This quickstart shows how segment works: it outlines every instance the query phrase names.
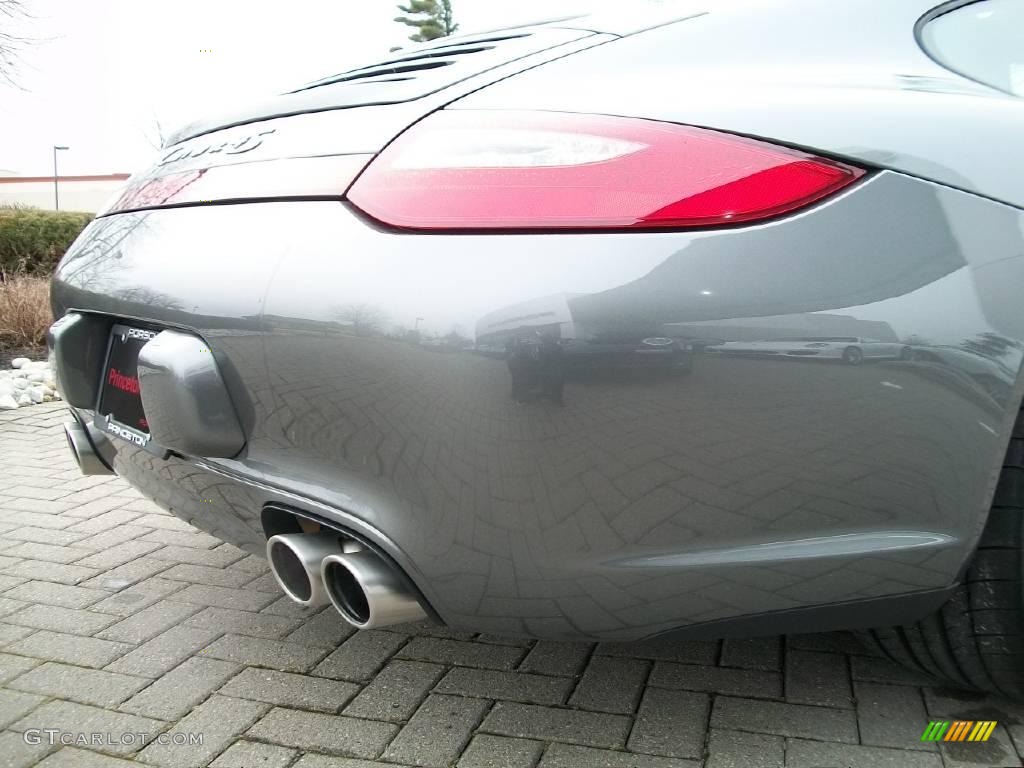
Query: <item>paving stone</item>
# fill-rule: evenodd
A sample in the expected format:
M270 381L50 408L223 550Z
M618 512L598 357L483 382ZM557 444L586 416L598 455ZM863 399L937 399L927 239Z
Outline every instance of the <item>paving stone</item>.
M755 637L746 638L727 639L723 641L721 656L719 662L721 666L766 671L780 671L782 667L782 637Z
M127 617L133 615L140 610L183 588L182 583L152 577L119 591L112 595L107 592L100 592L103 598L98 602L89 606L91 610Z
M176 626L145 642L110 665L108 669L112 671L152 678L159 677L208 644L219 635L218 631L191 627Z
M266 592L276 595L280 595L280 587L274 577L269 571L262 574L253 579L250 572L240 570L236 572L242 574L247 581L244 582L245 588L248 589ZM230 570L235 571L232 567ZM333 611L334 609L328 609Z
M545 746L540 742L528 740L483 734L479 734L474 737L458 761L458 768L534 768L537 764Z
M403 658L463 666L509 670L513 669L526 653L522 648L428 637L414 637L401 650L398 655Z
M131 754L139 750L142 746L140 737L122 739L122 735L147 734L154 735L163 730L164 724L155 720L122 713L118 713L92 706L66 701L52 700L40 706L11 726L12 730L23 732L30 729L58 728L73 739L79 734L109 734L111 738L104 738L101 746L90 745L96 750L117 755Z
M715 664L718 655L719 641L692 640L688 641L673 640L669 638L659 638L654 640L632 643L600 643L595 651L596 655L611 655L644 658L655 660L711 665Z
M79 542L86 537L82 534L69 531L23 526L4 533L4 538L12 542L21 541L66 546Z
M241 666L231 662L191 656L120 706L120 710L168 721L173 721L182 717L240 671Z
M572 678L561 678L526 673L457 667L449 671L435 688L435 692L490 699L497 699L544 705L559 705L564 703L575 682ZM577 703L577 707L594 709Z
M273 602L274 597L265 593L221 587L193 584L173 594L173 601L192 603L198 605L249 611L257 611Z
M148 558L143 556L101 572L89 580L82 582L82 586L118 593L125 591L127 587L138 584L168 569L168 563ZM177 583L178 588L183 588L185 583Z
M857 715L860 731L860 740L863 744L876 746L936 751L935 744L920 741L921 734L928 719L923 700L919 691L912 687L880 685L871 683L857 683L855 687L857 703Z
M752 731L787 736L819 739L827 741L857 744L858 734L854 713L850 710L718 696L715 701L710 722L712 728Z
M7 645L5 650L21 655L82 666L98 668L107 665L130 649L130 645L89 637L84 637L45 630L40 630L23 639Z
M0 646L5 646L28 637L37 631L33 628L0 622Z
M4 558L20 558L30 560L63 564L72 563L93 554L90 550L73 547L47 543L33 542L24 542L4 551Z
M8 684L8 688L104 707L114 707L150 683L148 679L118 674L103 670L90 669L53 662L48 662L29 671Z
M317 609L307 608L296 603L282 594L265 608L261 610L261 613L303 619L312 619L317 613Z
M564 744L554 743L547 748L540 763L540 768L614 768L700 768L701 763L695 760L638 754Z
M38 744L26 742L22 734L11 731L5 731L0 734L0 764L5 768L29 768L38 764L40 759L55 748L46 741L42 741Z
M76 585L94 576L98 573L97 569L84 567L78 565L54 563L35 560L22 560L15 565L5 568L4 573L11 576L41 580L71 586Z
M589 710L623 714L631 714L636 711L650 667L650 662L642 660L619 657L595 656L590 661L569 702L574 707Z
M785 740L778 736L723 730L711 728L708 747L708 757L704 768L783 768L784 764Z
M191 711L191 712L168 731L170 743L151 742L139 755L140 760L146 763L171 768L197 768L208 763L269 709L270 705L215 695ZM173 740L176 734L203 734L202 744L176 744Z
M356 684L319 677L314 677L263 669L250 668L244 670L221 689L221 693L238 698L251 699L294 708L332 713L336 713L355 696L360 687Z
M46 700L45 696L8 689L0 689L0 728L7 728Z
M231 634L220 638L203 651L203 656L233 661L246 665L264 667L289 672L306 672L313 668L326 654L326 650L270 639L249 637Z
M708 697L704 694L648 688L644 694L627 747L633 751L672 757L688 757L699 758L702 754L709 707Z
M851 676L854 681L863 681L880 683L919 686L928 686L936 684L934 679L882 658L862 656L849 656L851 667Z
M216 568L224 567L234 562L242 557L238 550L221 545L213 549L199 549L188 547L169 545L153 551L150 555L155 559L161 559L176 563L184 563L208 566Z
M206 607L186 621L184 625L216 629L233 634L274 639L281 639L299 625L300 620L268 614L211 607ZM289 638L288 642L298 642Z
M186 564L178 564L161 573L162 578L196 584L232 588L237 588L242 586L251 578L248 574L223 568L214 568L205 566Z
M156 544L138 541L128 541L101 552L95 553L76 562L77 565L109 571L117 567L136 560L160 547Z
M792 703L817 705L848 708L853 706L847 660L844 655L809 651L789 650L787 654L785 672L785 699Z
M445 673L445 666L428 663L393 659L373 678L344 710L345 715L354 717L395 722L402 722L409 719L434 685Z
M357 681L368 681L407 640L405 635L375 630L358 631L322 661L313 671L314 675Z
M83 749L68 746L62 748L58 751L51 754L38 764L38 768L132 768L138 764L126 759L114 757Z
M23 610L5 617L5 622L34 628L87 636L95 633L111 624L116 619L103 614L77 609L37 604L28 607Z
M339 613L331 607L322 611L312 618L305 620L292 632L285 638L290 642L323 647L335 648L356 632L355 628L342 619Z
M218 539L202 532L197 531L189 527L185 529L166 527L167 523L163 519L158 522L155 516L142 516L135 521L142 525L156 526L157 530L149 531L143 536L142 540L155 543L201 549L212 549L221 543ZM179 522L177 518L168 518Z
M234 743L210 764L211 768L285 768L289 765L296 754L296 750L284 747L245 740L241 740Z
M37 659L5 653L0 653L0 684L4 684L44 662Z
M372 760L332 756L311 753L303 755L291 768L385 768L409 768L392 763L385 764Z
M551 708L539 706L500 701L495 703L481 726L481 730L500 735L548 741L556 741L608 748L620 748L624 746L631 722L628 717L618 715Z
M248 735L254 738L300 749L354 757L373 758L378 757L398 730L396 725L352 718L280 708L275 708L248 730Z
M31 603L39 603L61 607L74 608L83 608L91 606L109 595L100 590L74 586L63 585L45 581L36 581L30 580L5 592L4 598L20 600Z
M997 766L1001 768L1020 768L1023 764L1014 749L1013 742L1003 724L999 722L988 741L981 743L940 743L939 748L945 768L978 768L978 766Z
M483 700L438 694L431 694L389 745L384 755L385 760L433 768L445 768L453 763L468 742L472 733L483 718L491 703Z
M786 768L824 768L828 766L842 766L842 768L942 768L943 764L942 759L939 755L926 752L814 741L798 739L788 739L786 749Z
M577 676L582 671L594 647L593 644L547 641L541 640L536 643L517 668L521 671L560 676Z
M779 673L745 669L676 664L669 662L657 662L648 682L649 686L674 689L700 691L761 698L780 698L782 694L782 677Z
M136 644L140 644L177 625L200 609L195 606L165 600L151 605L97 633L97 637ZM106 616L111 622L115 619L111 616Z

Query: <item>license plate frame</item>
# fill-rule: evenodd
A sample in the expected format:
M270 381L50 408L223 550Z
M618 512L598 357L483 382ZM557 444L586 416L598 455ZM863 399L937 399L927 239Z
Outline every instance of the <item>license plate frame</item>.
M139 352L144 345L158 334L159 330L123 323L115 323L111 328L94 411L94 425L107 434L154 453L161 453L152 442L139 390L137 365Z

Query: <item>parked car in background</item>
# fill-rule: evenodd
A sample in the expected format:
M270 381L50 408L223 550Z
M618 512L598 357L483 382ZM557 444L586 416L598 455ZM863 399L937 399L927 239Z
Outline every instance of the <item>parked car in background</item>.
M457 629L561 639L697 638L854 628L883 654L952 683L1024 699L1024 420L1020 415L1024 337L1024 107L1019 40L1024 3L855 0L841 3L669 0L627 5L618 15L583 17L435 41L183 127L76 240L53 277L53 353L62 394L71 407L68 441L85 472L115 472L182 519L250 552L265 554L282 590L298 604L333 605L357 628L428 618ZM891 329L892 337L980 351L915 362L873 332L792 332L793 336L847 337L755 343L806 327ZM700 339L723 339L688 375L569 375L568 362L585 360L596 374L653 362L686 365ZM436 354L406 339L439 339L454 329L474 329L475 354ZM773 364L778 353L858 362L882 356L893 362L861 367ZM975 385L979 367L1004 382L999 398Z
M750 342L727 342L714 346L705 347L706 351L737 355L796 357L823 360L840 360L851 365L858 365L867 360L910 359L912 352L910 346L897 342L891 342L855 337L807 337L787 339L774 339Z

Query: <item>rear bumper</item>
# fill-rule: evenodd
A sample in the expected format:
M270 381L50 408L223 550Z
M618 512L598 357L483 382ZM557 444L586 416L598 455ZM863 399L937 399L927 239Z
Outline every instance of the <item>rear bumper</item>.
M273 203L159 211L110 217L93 224L59 269L53 289L58 312L73 309L158 323L200 335L217 355L247 443L236 459L161 458L122 447L113 463L117 472L177 515L252 552L263 551L260 511L269 500L312 506L346 526L359 526L409 574L441 618L454 627L533 636L633 639L690 626L770 626L769 618L917 596L925 609L957 579L980 534L1020 396L1020 367L1024 330L1017 299L1023 279L1020 211L931 184L884 172L824 205L770 225L708 232L598 235L417 236L379 231L337 202ZM871 335L870 327L886 323L898 337L964 349L973 369L884 361L867 366L815 365L714 354L694 356L689 376L563 377L557 354L536 357L537 397L512 398L507 360L467 351L441 355L409 341L416 334L482 336L478 320L523 317L525 330L540 334L617 330L617 324L677 338L769 339L792 327L794 336ZM496 336L486 349L505 348Z

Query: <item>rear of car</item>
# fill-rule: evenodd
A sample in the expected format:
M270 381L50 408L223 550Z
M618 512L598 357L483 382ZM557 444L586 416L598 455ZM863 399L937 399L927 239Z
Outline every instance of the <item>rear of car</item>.
M1020 404L1024 320L1017 299L1024 274L1024 158L1015 150L1024 122L1021 98L951 71L914 38L961 9L920 2L701 4L665 2L626 21L587 18L444 41L312 84L258 106L190 125L77 240L55 275L53 341L62 392L76 415L68 434L85 467L112 469L178 516L240 547L269 555L284 589L301 603L330 599L358 627L428 616L457 628L555 638L638 639L672 631L693 637L903 624L964 604L920 649L954 644L930 669L962 683L1019 691L1017 609L991 595L1020 594L1020 520L988 508L1019 510L1014 470L996 488ZM717 352L775 335L782 327L867 327L891 351L869 365L801 365ZM1004 677L954 669L963 617L982 611L1012 663ZM923 346L954 347L979 360L1012 396L996 399L970 375L940 375L902 353ZM840 347L825 339L803 346L822 355ZM882 343L865 333L839 351ZM614 369L689 375L605 375Z

